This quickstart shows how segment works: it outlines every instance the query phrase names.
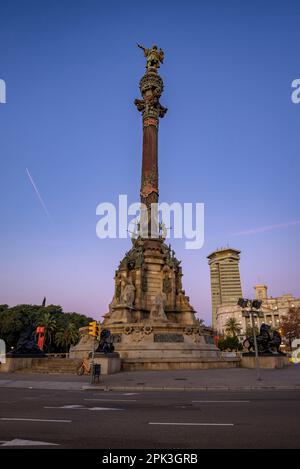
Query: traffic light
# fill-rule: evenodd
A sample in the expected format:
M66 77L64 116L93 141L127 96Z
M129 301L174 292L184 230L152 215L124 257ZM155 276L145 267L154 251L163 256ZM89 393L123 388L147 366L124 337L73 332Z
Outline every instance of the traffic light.
M98 337L100 332L100 328L99 324L95 321L89 323L89 330L88 334L94 337Z

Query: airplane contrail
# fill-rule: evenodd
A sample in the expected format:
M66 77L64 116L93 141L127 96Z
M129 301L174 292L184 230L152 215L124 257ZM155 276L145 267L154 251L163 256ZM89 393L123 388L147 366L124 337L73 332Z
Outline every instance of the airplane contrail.
M264 226L251 229L245 230L239 232L231 233L231 236L235 236L248 235L260 233L275 230L273 229L278 229L292 226L300 224L300 220L294 220L296 221L292 221L285 223Z
M51 220L51 216L46 206L38 189L27 167L26 170L26 171L30 181L40 202L48 218Z

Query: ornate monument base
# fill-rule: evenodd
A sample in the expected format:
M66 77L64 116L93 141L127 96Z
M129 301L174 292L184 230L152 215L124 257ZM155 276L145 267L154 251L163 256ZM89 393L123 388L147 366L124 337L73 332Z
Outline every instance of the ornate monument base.
M118 365L113 364L113 371L109 371L107 374L123 371L151 370L190 369L225 368L240 366L240 358L223 358L213 343L211 331L199 326L183 326L167 323L151 325L147 323L132 323L130 324L109 325L116 352L120 356ZM83 358L88 359L93 348L93 338L87 334L89 328L80 328L81 338L80 343L70 349L70 358ZM106 375L106 368L111 370L111 365L100 363L101 367L101 373Z
M289 364L287 355L281 354L259 354L259 364L260 368L268 369L283 368ZM255 354L246 353L248 354L242 354L241 361L241 367L246 368L256 368Z
M151 369L188 369L229 366L236 366L240 363L238 359L221 360L219 352L214 343L211 329L206 328L200 324L195 317L195 313L182 287L182 270L180 264L171 248L165 244L162 238L154 239L144 239L138 238L133 240L133 248L124 256L115 275L115 293L109 308L109 312L104 316L103 327L110 330L115 348L122 358L122 370Z
M186 326L169 322L152 324L148 322L142 323L132 323L125 326L121 325L109 325L116 351L120 354L122 361L122 369L126 371L137 370L155 370L178 369L196 369L227 366L238 366L239 360L235 359L225 360L220 360L220 355L213 342L213 338L210 332L196 325L192 326Z

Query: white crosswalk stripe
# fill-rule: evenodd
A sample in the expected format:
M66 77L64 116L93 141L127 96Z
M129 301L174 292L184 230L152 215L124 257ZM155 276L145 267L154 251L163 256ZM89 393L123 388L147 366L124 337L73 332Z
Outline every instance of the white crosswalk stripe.
M19 439L13 439L13 440L2 442L0 442L1 443L0 446L4 447L13 446L47 446L51 445L54 446L54 445L58 446L58 444L56 443L52 443L40 441L25 440Z
M65 423L70 423L73 421L69 420L50 419L28 418L15 418L3 417L1 418L0 419L2 421L15 421L34 422L38 422Z
M149 422L149 425L160 425L165 426L163 425L178 426L234 426L234 424L232 423L203 423L185 422Z
M196 403L249 403L252 401L248 400L194 400L191 402Z

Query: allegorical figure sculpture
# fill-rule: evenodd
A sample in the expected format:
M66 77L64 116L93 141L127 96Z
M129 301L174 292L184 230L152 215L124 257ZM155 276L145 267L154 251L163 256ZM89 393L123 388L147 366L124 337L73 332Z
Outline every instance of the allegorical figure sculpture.
M259 353L269 353L276 354L281 353L280 348L281 340L281 336L278 331L275 330L271 336L270 330L270 326L263 323L261 325L259 334L256 337L258 349ZM254 336L249 336L251 337L247 337L243 343L243 345L249 352L254 349Z
M156 295L150 314L150 320L155 321L168 321L168 319L165 313L166 296L165 293L160 292Z
M152 48L146 48L143 46L139 44L137 44L139 48L141 48L144 52L144 54L147 59L146 64L146 68L149 72L150 70L155 71L160 67L160 63L163 63L164 57L164 53L162 49L160 47L159 51L157 45L153 45Z
M126 284L122 293L121 303L122 303L128 307L130 308L134 308L133 307L135 296L135 288L132 282L131 278L130 278L126 280Z

